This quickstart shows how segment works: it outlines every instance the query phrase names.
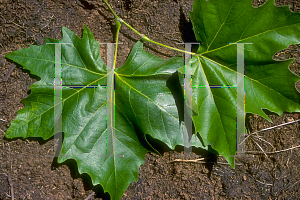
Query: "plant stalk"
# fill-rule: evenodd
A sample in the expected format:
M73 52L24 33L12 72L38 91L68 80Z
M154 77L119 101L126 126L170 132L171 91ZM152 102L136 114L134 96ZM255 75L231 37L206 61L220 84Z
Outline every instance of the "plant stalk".
M107 5L109 9L112 13L114 16L116 23L119 22L123 23L124 24L130 29L140 36L142 39L143 40L156 44L160 46L164 46L163 47L171 49L177 51L190 54L192 55L196 55L196 53L186 51L172 47L168 46L158 42L154 41L150 39L146 36L143 34L142 34L135 29L127 23L116 14L113 9L107 1L108 0L103 0L106 5Z
M108 0L103 0L104 2L112 13L114 15L115 19L118 19L116 20L120 19L116 13L115 13L113 9L107 1Z
M117 49L118 45L119 33L121 26L121 24L116 18L115 22L117 27L116 38L115 52L114 63L113 67L115 70L116 65L117 55Z

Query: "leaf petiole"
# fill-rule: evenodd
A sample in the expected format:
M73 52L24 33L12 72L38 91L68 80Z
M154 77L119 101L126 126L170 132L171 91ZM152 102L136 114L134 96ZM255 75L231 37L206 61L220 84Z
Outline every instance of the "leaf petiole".
M117 28L116 39L115 52L114 63L113 67L115 70L116 65L117 53L117 49L119 36L119 32L121 27L121 23L116 19L115 21Z
M104 2L110 10L114 16L116 20L117 18L117 20L120 19L116 13L115 13L113 9L107 1L108 0L103 0Z
M142 39L142 40L150 42L158 45L167 48L184 53L190 54L192 55L196 55L196 53L186 51L172 47L168 46L158 42L156 42L150 39L146 36L143 34L142 34L135 29L127 23L116 14L113 9L107 1L108 0L103 0L106 5L107 5L109 9L112 13L114 16L116 22L120 22L124 24L130 29L140 36Z

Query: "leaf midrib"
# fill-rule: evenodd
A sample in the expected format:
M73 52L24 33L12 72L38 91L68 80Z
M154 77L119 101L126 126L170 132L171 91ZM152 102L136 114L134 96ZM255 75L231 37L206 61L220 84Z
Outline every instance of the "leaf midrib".
M246 78L247 78L251 81L252 81L256 82L264 87L265 87L277 94L278 94L283 97L293 102L294 102L294 101L286 97L280 93L269 87L262 83L257 80L251 78L243 74L239 73L228 67L219 63L204 56L200 56L203 58L209 60L209 61L214 63L227 69L234 72L235 73L239 74L245 77ZM195 72L198 66L199 66L198 62L197 65L194 71ZM201 65L201 61L199 61L200 63ZM274 60L275 62L277 61L275 60ZM194 75L194 73L192 74ZM204 74L205 76L205 73Z
M50 107L50 108L41 113L42 114L37 115L29 121L24 121L28 123L29 122L33 120L47 112L51 109L58 105L59 105L64 102L68 99L72 97L74 95L80 92L85 89L87 88L85 87L81 88L80 90L78 90L68 97L62 100L61 101L60 103ZM106 77L108 74L105 74L104 76L90 83L91 84L100 80Z
M207 52L208 51L210 47L215 40L215 39L218 35L220 31L224 25L227 20L232 8L235 3L235 0L234 1L230 8L226 17L226 18L222 24L221 23L219 24L221 24L219 29L210 43L207 48ZM217 13L219 21L220 22L220 19L218 14Z
M218 48L207 51L200 54L200 56L216 51L224 48L234 44L234 43L238 43L243 41L246 40L247 40L254 37L267 33L271 31L275 31L279 29L284 28L291 26L299 25L300 23L300 22L298 23L297 23L285 26L280 27L270 30L265 31L255 35L242 39L239 39L238 41L228 44Z
M219 113L219 109L218 111L217 106L214 95L213 94L211 89L209 88L210 95L212 96L214 103L216 110L217 108L217 113L219 117L219 119L221 122L222 129L224 134L225 134L225 137L227 141L226 141L229 147L229 142L226 136L228 135L226 134L223 122L221 118L221 113ZM206 75L201 62L198 58L198 61L197 66L199 65L198 63L200 63L200 65L202 69L204 75L207 83L209 84L209 82ZM228 151L230 151L230 149L228 146ZM209 134L209 130L207 131ZM209 129L212 127L210 125L210 128ZM217 117L216 115L215 119ZM214 121L213 119L212 121ZM195 70L196 72L196 69ZM224 75L223 76L224 78ZM202 105L201 106L202 108Z
M81 68L75 65L73 65L66 63L61 63L61 65L64 65L77 68L77 69L84 70L90 73L92 73L98 75L106 75L104 74L103 74L89 70L85 68ZM27 56L14 55L13 57L17 57L29 59L31 60L44 61L52 63L56 64L55 63L54 61L42 59L29 57ZM26 69L29 69L25 67L23 67Z
M174 118L178 120L178 118L177 118L170 113L154 101L150 98L139 91L135 88L133 87L128 83L124 80L116 73L116 75L121 81L127 85L132 89L139 94L152 102L162 110L163 110L167 113Z

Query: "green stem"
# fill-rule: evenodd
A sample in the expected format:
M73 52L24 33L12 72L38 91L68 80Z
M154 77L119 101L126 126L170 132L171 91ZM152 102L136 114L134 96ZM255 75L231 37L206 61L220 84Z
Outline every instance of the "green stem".
M103 0L104 2L108 7L112 13L114 15L115 19L120 19L114 11L113 9L107 1L108 0Z
M152 40L148 38L145 40L161 46L171 49L177 51L190 54L192 55L196 55L196 53L186 51L172 47L159 43Z
M122 19L120 18L117 20L121 22L124 24L133 31L137 34L142 38L145 36L139 32L127 23Z
M121 26L121 24L116 18L115 22L117 27L116 38L115 53L114 64L113 68L115 69L117 56L117 49L118 43L119 33Z
M107 1L108 0L103 0L104 2L108 7L114 16L116 21L121 22L124 24L130 29L140 36L143 40L159 45L164 47L167 48L177 51L190 54L192 55L196 55L196 53L186 51L172 47L162 44L158 42L156 42L150 39L146 36L143 34L142 34L135 29L127 23L116 14L110 5Z

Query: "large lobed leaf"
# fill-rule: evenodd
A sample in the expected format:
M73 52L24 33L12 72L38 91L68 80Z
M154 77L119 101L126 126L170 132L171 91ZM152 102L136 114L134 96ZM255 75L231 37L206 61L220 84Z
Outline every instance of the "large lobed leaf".
M284 111L291 112L300 111L300 96L294 85L300 78L292 73L287 66L294 60L278 61L271 59L275 53L291 44L299 43L300 31L300 17L298 13L291 13L287 7L276 7L273 0L269 1L259 8L252 8L252 0L210 0L196 0L190 15L197 41L202 42L196 55L192 61L193 101L192 106L195 129L201 136L205 147L195 135L193 135L192 145L197 147L206 148L210 145L228 160L229 164L234 168L234 155L236 151L236 110L241 108L236 108L236 88L212 88L211 85L236 85L236 44L229 44L236 42L254 44L245 46L245 91L246 113L255 113L269 119L262 109L267 109L281 115ZM58 163L70 158L77 160L79 173L88 173L91 177L94 185L101 184L110 194L112 199L119 199L130 183L137 180L139 166L144 163L145 154L149 151L141 142L148 135L163 142L172 149L177 145L184 145L183 132L184 126L179 119L175 101L166 82L178 68L181 73L180 77L182 84L184 70L182 57L173 57L167 61L143 51L141 42L137 42L123 66L115 70L115 92L115 124L112 128L115 132L115 140L114 151L106 158L106 132L108 128L106 124L107 103L107 87L87 88L62 88L62 130L64 134L64 140ZM25 108L19 111L17 116L6 133L6 138L23 137L41 137L46 140L54 135L54 107L54 92L53 84L54 70L54 45L41 45L28 48L7 54L6 57L18 63L42 79L31 86L31 94L23 100ZM62 45L62 85L107 85L107 69L100 56L99 45L94 39L92 34L85 26L81 40L73 32L63 27L63 40L46 39L47 42L71 43Z
M184 145L183 132L184 127L180 122L174 98L165 83L177 69L183 65L183 57L174 57L168 60L163 59L145 52L141 42L137 42L124 65L115 70L115 86L110 88L115 91L114 111L115 117L114 129L115 133L113 151L110 155L106 155L107 110L108 106L107 97L107 87L90 88L86 87L78 88L62 88L62 130L64 134L63 146L58 159L60 163L71 158L77 160L79 172L89 174L94 185L101 184L105 192L109 192L112 199L120 199L131 182L137 181L139 166L144 163L145 155L149 150L141 144L140 139L146 140L146 134L165 143L169 148L174 149L176 145ZM54 135L54 108L61 105L54 105L54 45L47 44L40 46L33 46L7 54L6 57L18 63L42 79L31 86L31 94L21 101L26 105L24 109L18 111L18 115L5 134L6 138L23 137L41 137L46 140ZM62 45L62 85L94 85L105 86L107 82L107 69L100 56L99 43L95 41L91 33L85 25L82 40L66 27L62 28L63 38L59 40L46 38L46 42L67 43ZM203 147L199 140L193 135L193 146ZM139 132L143 135L138 137Z
M245 45L245 112L257 114L271 121L261 109L267 109L280 115L285 111L290 112L300 112L300 95L294 85L300 78L289 70L288 66L294 60L276 61L272 59L275 53L293 44L298 44L300 35L300 14L291 12L288 6L278 7L274 5L274 0L269 0L259 8L252 7L252 0L213 0L209 1L203 0L195 0L190 16L197 41L201 43L197 52L198 56L193 56L192 65L192 71L193 99L197 105L192 110L197 110L199 114L192 117L195 125L195 130L200 133L205 146L210 145L228 160L230 165L234 168L234 157L236 150L236 104L237 92L236 88L218 88L209 86L237 85L237 45L231 43L254 43ZM178 70L183 74L184 68Z

